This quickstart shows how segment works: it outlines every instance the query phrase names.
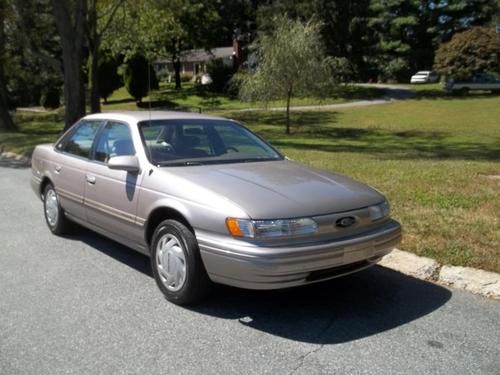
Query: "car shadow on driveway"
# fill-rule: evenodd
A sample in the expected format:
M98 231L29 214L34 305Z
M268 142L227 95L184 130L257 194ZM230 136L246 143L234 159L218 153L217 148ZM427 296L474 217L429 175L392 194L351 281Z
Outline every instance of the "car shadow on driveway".
M240 323L255 329L292 340L318 344L331 344L347 342L377 334L398 327L427 315L444 305L451 297L450 291L435 284L410 277L380 266L376 266L364 271L321 283L296 288L273 291L251 291L221 286L215 295L203 304L191 309L200 313L227 319L238 319Z
M295 341L319 344L333 344L347 342L367 337L402 326L427 315L443 306L451 297L451 292L447 289L435 284L410 277L380 266L376 266L367 270L337 279L301 287L270 291L253 291L218 285L211 296L204 302L186 309L197 313L223 319L236 320L247 327ZM108 239L82 228L73 239L83 241L97 250L138 271L148 277L152 277L149 258Z

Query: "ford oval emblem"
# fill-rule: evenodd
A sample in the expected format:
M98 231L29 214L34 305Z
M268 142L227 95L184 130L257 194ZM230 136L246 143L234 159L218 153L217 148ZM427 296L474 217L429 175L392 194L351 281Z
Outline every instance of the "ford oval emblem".
M355 217L349 216L348 217L344 217L340 218L336 221L336 226L339 227L345 228L350 226L354 224L356 221Z

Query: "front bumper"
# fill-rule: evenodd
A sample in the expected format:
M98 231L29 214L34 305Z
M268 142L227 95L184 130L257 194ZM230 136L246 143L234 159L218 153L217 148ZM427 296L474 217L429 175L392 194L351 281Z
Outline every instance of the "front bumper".
M30 181L30 185L34 193L40 198L41 196L40 186L41 184L41 178L40 178L36 176L32 175Z
M401 240L401 227L398 222L391 220L381 226L366 232L337 240L305 245L281 247L263 247L245 242L203 233L197 232L197 237L203 261L209 276L213 282L250 289L277 289L312 283L338 277L370 267L399 244Z

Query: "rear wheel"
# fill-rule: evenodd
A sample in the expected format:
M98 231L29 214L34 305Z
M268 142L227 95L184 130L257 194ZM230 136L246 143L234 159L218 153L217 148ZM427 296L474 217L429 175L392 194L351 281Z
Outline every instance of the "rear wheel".
M193 304L200 301L207 296L211 289L212 283L209 278L203 265L196 239L193 233L183 224L174 220L164 220L156 229L153 235L151 243L151 261L153 274L158 286L169 301L179 305L184 305Z
M46 222L49 228L52 233L58 235L62 235L68 232L69 225L68 220L65 216L64 211L59 202L58 196L56 191L52 184L48 184L45 188L43 197L44 209L44 214Z

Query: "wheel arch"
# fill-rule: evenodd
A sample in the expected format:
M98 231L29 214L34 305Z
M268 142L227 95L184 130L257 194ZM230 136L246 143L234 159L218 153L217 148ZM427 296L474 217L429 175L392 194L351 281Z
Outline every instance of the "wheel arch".
M39 187L39 195L43 200L43 194L47 185L52 184L53 186L53 183L51 179L47 176L43 176L45 177L42 177Z
M174 208L167 206L161 206L154 209L149 215L144 225L145 229L144 232L145 240L148 246L150 245L153 234L158 225L163 221L168 219L175 220L185 225L190 231L194 233L194 229L188 220L185 215L178 210Z

